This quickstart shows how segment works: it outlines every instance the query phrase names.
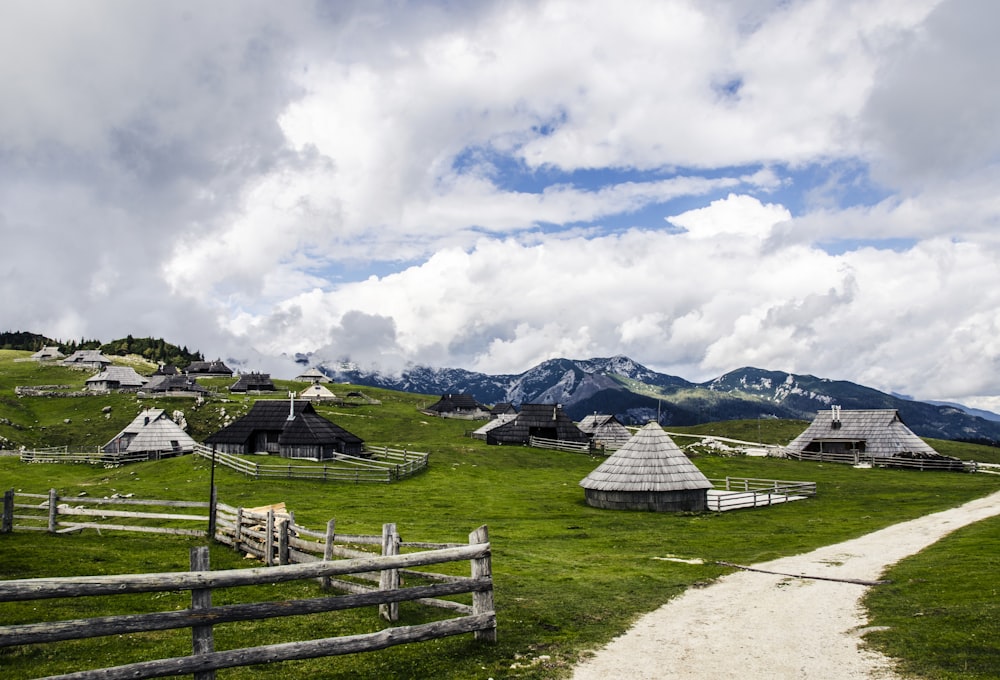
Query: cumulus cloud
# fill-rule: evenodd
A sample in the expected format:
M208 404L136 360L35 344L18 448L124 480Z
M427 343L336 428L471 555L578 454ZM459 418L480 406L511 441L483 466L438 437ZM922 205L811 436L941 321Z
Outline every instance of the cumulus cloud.
M986 85L998 50L988 30L994 6L985 0L742 0L629 0L614 7L595 1L447 3L319 3L277 7L268 2L63 2L0 4L0 225L8 266L0 280L6 323L59 338L157 334L213 355L281 368L296 351L394 368L416 362L516 373L547 357L625 354L661 370L700 380L746 364L853 380L924 397L945 396L985 402L999 392L998 301L997 94Z

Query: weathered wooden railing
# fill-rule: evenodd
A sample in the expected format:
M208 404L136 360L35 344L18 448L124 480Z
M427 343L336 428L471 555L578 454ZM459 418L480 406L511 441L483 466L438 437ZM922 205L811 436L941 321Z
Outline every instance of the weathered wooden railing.
M955 458L944 456L937 458L932 458L896 456L875 456L862 452L819 452L786 450L786 456L798 460L822 462L830 462L877 467L926 470L965 471L971 472L976 470L976 462L964 462Z
M214 456L215 462L254 479L278 478L326 481L367 482L379 482L386 483L406 478L428 467L429 453L394 449L384 446L367 449L365 458L339 454L337 458L328 462L316 463L283 459L286 463L258 463L241 456L215 451ZM214 454L209 447L198 445L195 449L195 454L211 460Z
M193 653L188 656L139 662L110 668L80 671L57 677L68 680L160 677L195 673L200 678L212 678L218 669L378 650L396 645L470 633L482 641L496 641L490 544L486 527L480 527L469 535L469 545L404 554L359 557L343 560L324 560L266 568L208 571L208 548L192 549L191 571L185 572L13 580L0 582L0 602L43 600L47 598L101 596L131 593L160 593L181 590L192 591L192 606L186 610L14 625L0 627L0 646L48 644L58 641L186 628L193 629ZM396 620L399 603L471 593L472 603L461 617L427 623L386 629L374 633L290 642L214 652L213 626L222 623L259 620L373 606L378 606L383 619ZM211 589L282 583L306 579L319 579L339 587L341 576L362 576L373 573L381 574L380 587L363 593L287 601L217 606L211 605ZM466 560L471 561L470 577L449 576L446 582L400 588L399 570Z
M591 442L575 442L531 436L529 439L529 446L548 449L579 453L594 453L594 448Z
M728 492L724 494L710 495L707 509L720 512L737 508L765 506L787 502L789 498L811 497L816 495L816 483L812 482L733 477L727 477L723 479L709 479L714 490Z
M169 450L157 452L144 451L140 452L123 452L109 453L100 449L88 450L70 450L66 447L56 447L43 449L23 450L19 452L21 462L28 463L79 463L95 465L116 466L129 463L148 461L178 455L179 451Z
M209 503L192 501L146 500L122 497L104 498L74 497L60 497L54 488L47 494L22 493L9 490L4 493L3 520L3 531L21 530L65 533L89 529L101 531L125 531L196 536L206 536ZM178 512L177 509L196 509L204 511L198 514ZM113 522L119 519L128 520L129 525ZM136 508L151 509L155 511L144 511ZM198 524L201 528L187 528Z

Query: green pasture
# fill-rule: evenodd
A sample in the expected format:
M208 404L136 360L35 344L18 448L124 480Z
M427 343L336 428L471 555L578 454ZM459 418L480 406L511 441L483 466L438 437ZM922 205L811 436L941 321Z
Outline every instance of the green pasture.
M430 452L429 470L394 484L250 481L225 468L216 468L216 481L223 503L250 506L284 501L299 523L319 530L332 517L342 533L379 533L384 522L395 522L404 540L464 542L475 526L488 525L492 544L499 641L493 645L476 643L471 635L399 647L382 652L220 672L219 678L309 677L322 678L565 678L581 656L624 631L637 618L690 587L706 584L729 571L716 561L749 564L834 543L1000 490L1000 476L876 469L773 459L698 455L693 460L709 478L736 476L813 481L819 486L817 497L770 508L723 513L679 514L603 511L586 506L578 482L601 461L591 456L518 447L490 447L465 435L476 423L428 418L416 410L434 398L365 388L361 391L383 401L381 406L320 406L320 412L370 443ZM1 536L0 579L186 569L189 548L205 541L87 532L78 535L10 534ZM210 468L208 461L192 456L108 469L86 465L27 465L12 456L0 457L0 488L40 493L54 487L62 496L130 493L139 498L208 500ZM72 420L64 432L100 444L109 439L143 407L134 398L115 394L110 418L99 417L103 397L16 399L10 381L34 376L32 365L13 364L0 353L0 416L22 426L0 425L0 434L11 440L26 433L45 441L39 429ZM0 650L4 678L25 678L189 652L189 630L92 641ZM372 611L358 611L218 627L216 649L370 631L389 626ZM157 598L140 596L0 605L0 625L187 606L186 592ZM250 405L243 397L227 401L210 400L197 408L184 399L156 406L183 410L198 440ZM805 426L785 421L751 421L700 426L705 433L784 444ZM253 593L223 591L213 597L216 604L242 599L285 599L319 594L318 585L304 583L261 588ZM212 566L217 569L256 565L220 546L212 546ZM400 626L432 620L443 614L414 604L402 604ZM960 458L986 460L993 449L951 443ZM907 637L909 618L872 642ZM951 554L975 556L983 546L979 543L954 545ZM996 635L969 655L997 653ZM656 559L671 556L701 558L705 564L693 565ZM930 592L946 593L957 580L947 579ZM61 415L76 407L77 417Z

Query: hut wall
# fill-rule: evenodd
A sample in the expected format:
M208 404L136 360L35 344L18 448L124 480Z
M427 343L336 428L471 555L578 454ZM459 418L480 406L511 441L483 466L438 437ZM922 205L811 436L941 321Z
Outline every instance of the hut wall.
M605 509L638 510L662 512L678 512L683 511L698 512L707 510L707 489L665 491L647 491L643 492L629 491L605 491L593 489L585 489L585 502L590 506Z

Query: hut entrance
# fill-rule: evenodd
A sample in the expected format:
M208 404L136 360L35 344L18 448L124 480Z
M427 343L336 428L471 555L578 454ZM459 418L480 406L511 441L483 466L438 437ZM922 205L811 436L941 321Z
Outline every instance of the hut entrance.
M553 440L558 439L558 432L556 427L529 427L529 436L534 437Z

